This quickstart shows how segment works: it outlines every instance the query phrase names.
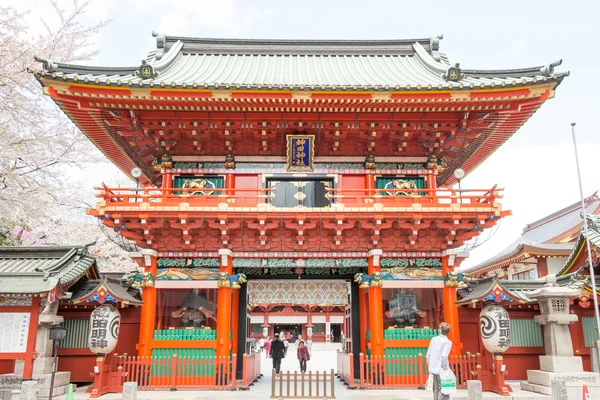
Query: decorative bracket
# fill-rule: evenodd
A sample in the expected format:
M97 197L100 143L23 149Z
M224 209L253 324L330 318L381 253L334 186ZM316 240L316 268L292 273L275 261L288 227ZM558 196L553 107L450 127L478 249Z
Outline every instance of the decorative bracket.
M222 287L236 289L240 289L242 284L246 283L247 279L246 275L241 273L239 274L230 275L222 271L219 276L218 287L220 288Z

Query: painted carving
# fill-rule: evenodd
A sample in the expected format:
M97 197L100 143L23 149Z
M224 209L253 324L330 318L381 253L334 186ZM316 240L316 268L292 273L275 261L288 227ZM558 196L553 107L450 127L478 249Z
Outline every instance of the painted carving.
M414 190L418 189L414 181L410 180L396 179L387 183L384 187L386 189L386 193L391 196L415 196L419 194Z
M502 353L509 349L511 343L510 324L510 319L506 310L502 307L498 305L488 305L480 312L480 331L483 343L486 349L492 353Z
M354 281L358 283L360 288L379 287L383 287L383 283L381 280L381 274L378 272L374 272L372 276L367 274L359 273L355 274Z
M467 288L467 284L471 279L468 273L453 272L448 272L444 278L444 287L452 287L456 288L461 289Z
M32 304L32 298L30 297L14 296L0 296L0 307L3 306L31 306Z
M365 160L364 165L365 169L376 169L375 157L372 155L368 155Z
M226 169L235 169L236 165L235 159L233 155L228 155L225 157L225 161L224 165Z
M427 168L432 170L435 172L440 173L447 167L447 163L446 162L443 158L439 158L435 155L430 155L427 160L426 165Z
M196 195L210 195L214 193L214 191L205 189L214 189L215 187L214 183L209 181L208 179L202 178L192 179L185 180L182 186L183 189L193 189L188 191L187 190L187 194ZM203 189L201 190L195 190L197 189Z
M155 283L155 277L149 272L140 272L136 271L131 273L127 276L127 282L132 288L136 289L140 289L146 287L154 287Z
M416 279L421 280L442 280L442 275L441 268L432 267L434 268L402 267L398 267L394 268L381 268L381 280L412 280Z
M218 287L228 287L234 289L239 289L242 287L239 285L246 283L247 279L246 274L238 274L230 275L222 272L220 275L218 283Z
M167 268L158 270L157 280L219 280L219 269L203 268Z
M158 171L163 172L167 169L172 168L173 163L172 158L169 154L165 154L158 158L157 156L153 162L154 169Z

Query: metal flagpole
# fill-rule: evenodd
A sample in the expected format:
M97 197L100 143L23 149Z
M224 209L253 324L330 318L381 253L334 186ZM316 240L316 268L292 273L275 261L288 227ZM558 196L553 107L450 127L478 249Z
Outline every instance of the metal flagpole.
M596 322L596 327L598 335L600 336L600 315L599 311L596 287L595 277L590 243L588 231L588 226L585 203L583 192L577 147L575 131L576 122L571 122L572 130L572 137L574 146L577 170L582 210L584 232L586 240L590 277L592 287L594 303L594 311Z

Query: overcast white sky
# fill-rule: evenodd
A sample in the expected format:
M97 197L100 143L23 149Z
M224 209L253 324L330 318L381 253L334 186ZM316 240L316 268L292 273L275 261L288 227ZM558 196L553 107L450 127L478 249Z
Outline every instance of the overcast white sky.
M570 132L570 122L576 121L584 190L587 196L600 188L600 138L596 118L600 112L600 61L597 37L599 1L521 1L506 0L501 2L433 0L425 1L357 1L353 0L335 1L138 0L96 0L93 6L95 18L113 18L99 39L100 53L94 63L107 66L137 65L155 45L151 30L170 35L239 38L325 39L396 39L429 37L444 33L440 50L448 55L451 62L460 62L463 68L514 68L543 65L562 58L564 62L558 70L572 72L557 90L555 99L550 100L498 151L463 181L463 188L489 188L496 184L505 189L504 208L513 210L513 216L505 218L489 241L490 232L485 232L480 239L486 243L471 251L466 267L482 261L498 252L520 235L524 225L579 200L574 153ZM33 4L40 10L47 8L47 0L25 0L18 3Z

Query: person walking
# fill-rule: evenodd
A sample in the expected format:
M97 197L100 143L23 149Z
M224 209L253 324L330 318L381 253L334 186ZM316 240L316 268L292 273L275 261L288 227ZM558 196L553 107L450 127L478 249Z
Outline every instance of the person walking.
M264 350L265 346L265 341L264 337L261 337L259 341L258 342L261 354Z
M447 337L452 327L447 323L444 322L440 324L440 335L433 338L430 342L428 350L426 355L426 359L429 371L433 378L433 395L434 400L450 400L450 395L444 395L441 391L441 379L440 377L441 371L449 369L448 357L452 347L452 343Z
M283 339L284 349L284 355L287 355L287 353L289 346L289 342L286 338L284 341Z
M271 341L272 343L270 336L267 336L266 342L265 343L266 353L266 357L269 357L271 345Z
M306 346L304 341L300 340L298 345L297 352L297 357L300 363L300 367L301 373L305 373L307 368L307 363L310 359L310 355L307 347Z
M310 355L312 355L312 345L313 343L312 338L313 337L309 336L305 343L305 344L308 349Z
M273 360L273 368L276 372L276 375L280 373L281 364L281 360L285 357L285 350L283 342L279 339L279 334L275 334L275 339L271 343L269 355Z

